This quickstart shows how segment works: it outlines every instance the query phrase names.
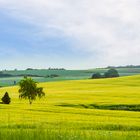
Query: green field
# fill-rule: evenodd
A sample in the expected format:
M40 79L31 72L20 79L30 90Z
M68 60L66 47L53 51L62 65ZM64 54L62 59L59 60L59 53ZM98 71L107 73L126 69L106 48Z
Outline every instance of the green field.
M26 75L30 74L32 75L36 75L39 77L33 76L32 78L39 82L44 82L57 81L72 80L76 80L87 79L91 78L92 74L98 72L102 73L102 74L108 70L109 69L93 69L89 70L21 70L3 71L4 74L10 74L14 76L12 77L6 77L0 78L0 86L10 86L14 84L14 80L15 81L18 83L23 77L18 75ZM117 69L120 75L120 76L124 76L135 75L140 74L140 68L119 68ZM54 74L58 75L58 77L52 77L54 78L46 77L46 76Z
M89 80L85 80L65 81L53 82L41 83L38 85L44 87L44 91L46 92L46 97L41 100L37 100L31 105L29 105L28 101L20 100L18 98L18 87L6 87L0 88L0 99L6 91L8 91L12 100L11 105L6 105L0 104L0 140L67 140L139 140L140 138L140 82L140 75L137 76L132 76L109 79Z

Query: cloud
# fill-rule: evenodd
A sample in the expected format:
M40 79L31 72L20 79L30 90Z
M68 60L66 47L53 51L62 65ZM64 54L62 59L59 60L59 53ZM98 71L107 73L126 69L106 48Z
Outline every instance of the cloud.
M21 1L17 0L0 0L0 7L3 11L7 11L7 14L23 22L30 24L39 29L38 35L42 37L49 36L63 36L74 39L73 48L77 50L89 53L89 57L87 60L97 65L110 65L133 64L138 64L140 57L140 15L139 17L140 9L140 0L78 0L31 0L25 0Z

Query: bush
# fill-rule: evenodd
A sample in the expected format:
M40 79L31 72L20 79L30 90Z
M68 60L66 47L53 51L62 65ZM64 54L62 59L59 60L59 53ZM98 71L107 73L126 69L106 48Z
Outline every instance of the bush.
M105 71L104 77L107 78L119 77L119 74L117 70L113 68L111 69L109 69L106 73Z
M92 79L97 79L102 78L101 74L99 73L95 73L92 75Z
M11 100L11 97L10 99L9 95L7 91L4 96L3 95L2 100L3 104L10 104Z

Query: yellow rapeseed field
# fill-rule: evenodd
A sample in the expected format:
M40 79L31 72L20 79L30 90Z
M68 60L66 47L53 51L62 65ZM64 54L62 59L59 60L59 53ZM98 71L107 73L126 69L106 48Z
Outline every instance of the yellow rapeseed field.
M46 97L42 99L34 101L32 105L29 104L28 100L19 100L18 88L17 86L13 87L5 87L0 89L0 99L7 90L11 98L11 104L9 105L0 104L0 140L9 139L9 138L18 139L20 136L20 139L74 139L111 139L109 140L118 139L140 139L140 112L131 110L125 110L126 106L140 106L140 75L137 76L132 76L116 78L108 79L90 80L65 81L57 82L39 83L38 87L39 86L43 87L46 94ZM125 105L119 110L112 110L102 107L106 106L110 107L117 105ZM100 108L94 107L96 105Z

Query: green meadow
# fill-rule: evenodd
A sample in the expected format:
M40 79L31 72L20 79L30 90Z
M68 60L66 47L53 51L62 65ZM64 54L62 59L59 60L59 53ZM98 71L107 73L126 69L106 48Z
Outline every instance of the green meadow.
M108 70L109 69L103 68L96 68L98 69L81 70L49 70L45 69L29 70L17 70L1 71L4 74L8 74L12 76L6 77L0 77L0 86L10 86L14 85L14 81L16 81L18 83L23 77L23 75L32 75L32 78L37 81L40 82L45 82L58 81L75 80L90 79L94 72L95 73L100 72L102 74ZM131 67L133 68L117 68L117 72L118 71L120 76L125 76L136 75L140 74L140 68L135 68ZM48 77L51 75L58 75L55 77Z
M0 88L0 99L7 90L11 98L11 104L9 105L0 104L0 140L139 140L140 138L140 75L136 76L130 76L117 78L93 80L89 79L85 80L77 80L53 82L39 83L39 86L43 87L46 94L45 98L39 100L34 101L32 105L29 105L28 100L20 100L18 92L18 86L8 87L4 87Z

